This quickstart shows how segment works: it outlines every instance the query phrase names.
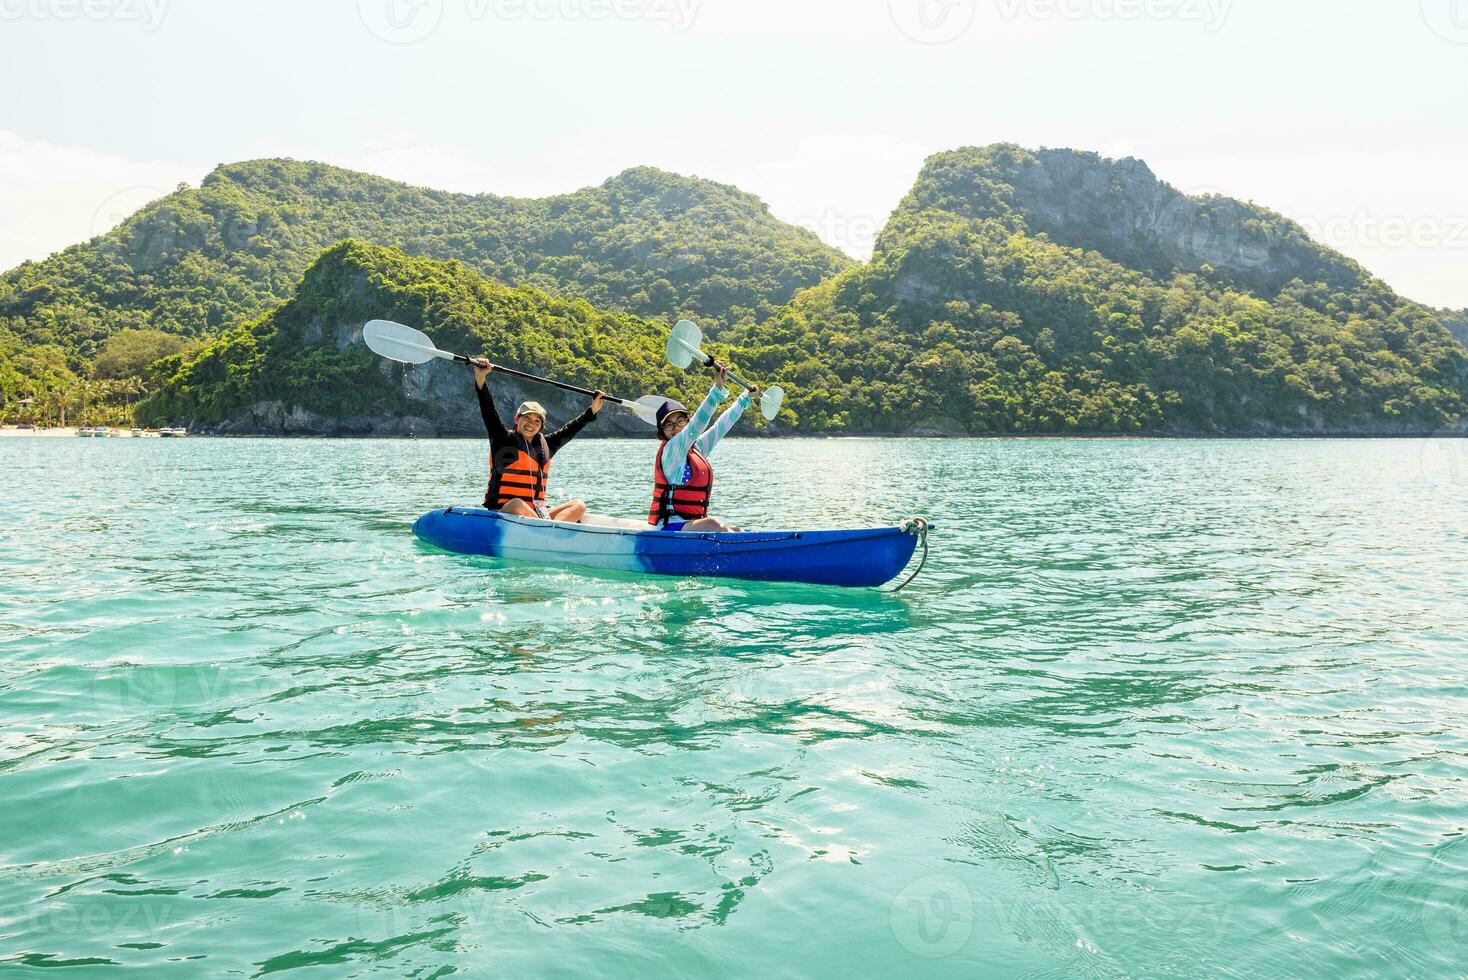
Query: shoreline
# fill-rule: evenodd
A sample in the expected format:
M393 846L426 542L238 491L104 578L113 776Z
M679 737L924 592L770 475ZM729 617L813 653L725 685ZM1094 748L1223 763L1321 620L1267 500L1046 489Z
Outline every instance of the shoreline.
M962 434L881 432L873 433L732 433L729 438L758 440L803 441L882 439L920 439L937 441L1064 440L1213 441L1323 441L1343 439L1430 439L1441 438L1468 439L1468 426L1449 430L1396 433L1365 432L1297 433L1172 433L1154 432L1132 433L992 433ZM305 433L253 434L234 434L189 432L187 438L221 440L281 439L287 440L310 439L353 441L381 440L400 441L484 441L484 435L452 434L425 436ZM24 430L0 427L0 438L28 438L43 439L80 438L75 427ZM645 437L632 434L585 434L589 441L620 439L637 440ZM139 437L125 430L107 438L134 439L159 437L155 431Z
M23 429L13 426L2 426L0 430L0 438L79 438L79 427L58 427ZM140 434L133 433L130 429L114 428L111 434L100 438L159 438L158 430L146 430Z

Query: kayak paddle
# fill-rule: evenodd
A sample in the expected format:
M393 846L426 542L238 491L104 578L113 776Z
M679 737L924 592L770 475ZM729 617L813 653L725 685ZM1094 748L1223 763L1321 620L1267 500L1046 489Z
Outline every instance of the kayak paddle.
M363 339L369 349L385 358L407 364L421 364L437 358L470 364L468 357L438 349L427 335L417 329L392 321L377 319L365 324L362 331ZM665 400L662 396L646 395L633 402L610 395L606 395L607 400L628 409L650 425L656 425L656 412ZM593 397L596 393L589 389L495 365L493 371L514 377Z
M702 336L700 328L691 321L684 319L676 324L669 337L666 350L668 360L679 369L687 369L695 358L709 367L716 363L714 358L701 350ZM768 421L774 419L780 410L786 392L779 386L772 386L765 390L760 400L761 412ZM731 371L727 377L747 389L754 387Z

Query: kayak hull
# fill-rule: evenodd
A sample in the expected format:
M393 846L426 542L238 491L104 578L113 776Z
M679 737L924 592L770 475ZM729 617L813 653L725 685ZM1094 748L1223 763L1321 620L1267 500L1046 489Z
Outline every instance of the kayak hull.
M683 576L709 576L870 588L894 579L911 560L918 537L898 526L845 530L768 531L729 533L681 532L579 524L515 517L480 508L453 507L425 513L413 526L413 534L425 543L453 552L558 564L573 564L635 572Z

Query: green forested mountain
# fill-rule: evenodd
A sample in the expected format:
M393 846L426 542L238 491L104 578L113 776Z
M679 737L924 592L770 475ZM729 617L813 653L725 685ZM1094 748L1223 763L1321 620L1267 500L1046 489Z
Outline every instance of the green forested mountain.
M1438 311L1438 318L1451 333L1464 345L1468 347L1468 309L1458 310L1449 310L1445 309Z
M621 393L648 390L676 392L687 379L664 361L666 326L625 313L598 310L584 300L556 297L532 287L511 287L488 280L462 263L411 257L399 250L348 239L327 251L307 270L289 302L253 321L226 331L198 350L161 359L152 369L153 395L140 407L140 419L153 425L185 420L204 425L225 422L224 431L392 432L392 421L410 416L425 419L438 431L483 432L467 369L441 360L412 368L386 362L361 346L360 327L366 320L381 316L427 329L440 347L474 355L488 350L499 363ZM523 390L565 416L579 410L586 399L541 387ZM515 382L496 379L496 389L520 390Z
M387 431L393 419L418 415L439 431L478 431L459 373L423 369L395 376L352 341L363 320L382 315L440 331L443 343L488 350L495 359L597 385L676 392L681 379L660 366L661 326L641 317L688 313L713 328L751 375L784 384L791 395L774 431L985 433L1426 433L1463 423L1468 395L1468 315L1409 302L1347 258L1314 242L1293 222L1250 203L1180 194L1136 160L1111 161L1089 153L999 145L934 155L883 230L870 264L853 265L768 216L756 200L731 189L648 170L632 170L597 188L535 202L438 194L320 166L271 161L221 169L198 191L185 191L146 209L109 236L7 274L0 287L0 389L32 374L75 385L78 351L99 355L86 368L130 397L126 373L158 356L144 418L221 426L223 431ZM367 240L319 248L332 234L365 227ZM174 333L192 334L203 346L172 353ZM409 257L420 253L462 256L462 263ZM396 235L404 251L379 245Z
M196 189L184 188L140 210L111 232L0 276L0 324L28 345L57 345L74 360L93 356L108 337L124 329L149 329L202 338L264 313L290 296L302 273L324 250L346 237L399 247L410 254L461 261L492 278L647 316L686 314L711 322L727 321L786 302L795 291L822 280L851 262L808 232L774 219L760 200L735 188L643 167L629 170L596 187L538 200L455 194L424 189L321 164L274 159L220 166Z
M801 294L780 315L734 333L762 373L783 378L791 392L788 424L810 431L1073 432L1427 432L1456 422L1468 403L1468 354L1431 310L1399 297L1350 260L1311 241L1297 225L1264 209L1221 198L1191 198L1158 181L1143 164L1065 150L1033 152L1003 145L940 153L930 159L880 236L872 261Z

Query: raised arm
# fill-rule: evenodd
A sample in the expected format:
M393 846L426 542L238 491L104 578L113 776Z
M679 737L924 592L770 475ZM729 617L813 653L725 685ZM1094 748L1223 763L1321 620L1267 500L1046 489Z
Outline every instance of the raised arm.
M493 369L486 359L476 359L472 362L475 368L476 394L484 423L491 442L497 444L508 440L508 429L499 416L491 393L487 385L487 376Z
M716 384L690 418L688 425L668 442L662 453L663 474L669 483L675 484L681 481L689 452L700 434L710 424L715 412L725 397L725 390Z
M706 456L710 455L718 443L740 418L751 402L750 391L745 391L738 396L732 405L715 420L712 426L697 439L696 444L700 452Z

